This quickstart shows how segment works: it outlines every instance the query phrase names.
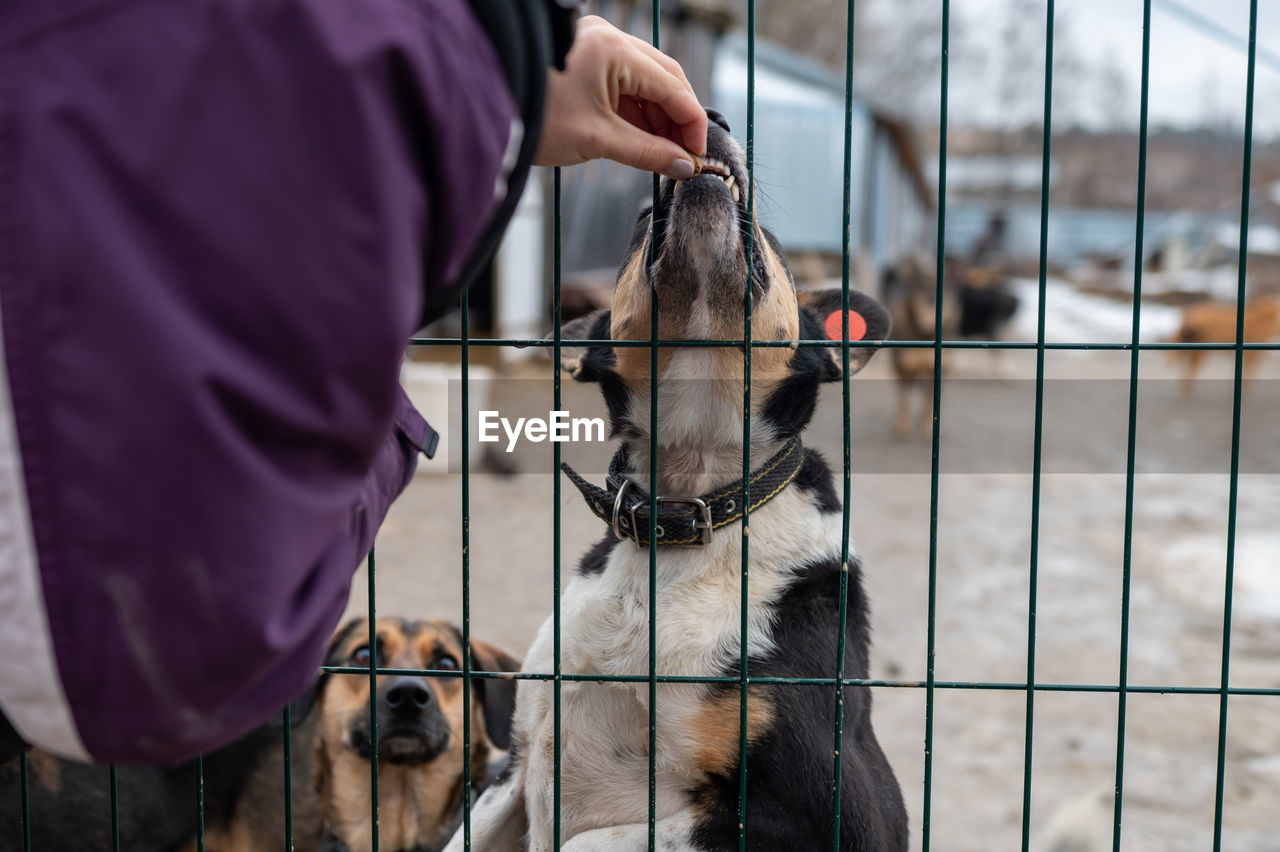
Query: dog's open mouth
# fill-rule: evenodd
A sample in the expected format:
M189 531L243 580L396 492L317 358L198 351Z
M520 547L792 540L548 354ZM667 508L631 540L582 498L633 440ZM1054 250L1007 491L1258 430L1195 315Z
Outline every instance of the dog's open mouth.
M713 123L709 130L706 156L695 158L696 175L683 181L664 178L650 215L650 230L646 265L652 284L657 287L690 287L690 271L709 284L728 291L749 282L757 298L767 289L767 273L760 245L764 235L755 227L747 196L751 189L742 149L723 127ZM746 247L756 247L749 255Z
M723 181L729 187L734 203L741 203L741 191L736 178L725 163L716 158L709 157L701 159L700 168L695 176L685 181L677 181L673 191L673 195L678 195L683 185L689 181L705 176L717 178Z

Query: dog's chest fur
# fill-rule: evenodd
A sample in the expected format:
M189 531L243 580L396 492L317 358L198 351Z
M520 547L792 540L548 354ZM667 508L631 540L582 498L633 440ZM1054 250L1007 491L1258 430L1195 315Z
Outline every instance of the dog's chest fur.
M646 820L648 811L649 683L569 682L562 685L561 724L561 770L565 840L584 829ZM720 531L704 549L662 548L657 563L657 675L707 677L737 673L741 646L741 539L736 526ZM647 677L649 669L649 552L626 541L615 544L607 555L590 555L562 598L561 653L562 673ZM748 650L757 659L772 655L775 606L793 580L798 566L840 554L840 515L820 513L811 494L793 486L750 515ZM661 818L687 806L687 793L709 769L693 755L708 754L708 741L737 744L737 708L727 720L710 687L699 684L658 684L656 742L657 816ZM550 797L554 727L552 687L546 682L522 682L517 707L519 746L529 763L526 784L533 838L547 830L534 799ZM524 666L529 671L553 671L553 622L541 627ZM732 723L732 737L724 737L724 723Z

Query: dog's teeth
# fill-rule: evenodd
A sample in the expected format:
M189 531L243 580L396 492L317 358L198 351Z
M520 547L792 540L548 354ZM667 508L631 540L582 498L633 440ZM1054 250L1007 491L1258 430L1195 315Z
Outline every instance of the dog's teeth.
M732 197L735 203L740 203L741 195L739 186L735 183L731 183L730 186Z
M728 172L728 170L724 163L715 158L709 158L704 160L703 166L703 170L715 173L722 175Z
M724 178L724 182L732 189L735 185L736 181L734 175L730 175Z

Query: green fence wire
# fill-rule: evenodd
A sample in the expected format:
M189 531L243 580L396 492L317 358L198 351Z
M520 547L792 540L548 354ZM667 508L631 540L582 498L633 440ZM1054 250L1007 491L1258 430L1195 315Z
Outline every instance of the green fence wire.
M649 664L648 707L648 745L650 758L648 762L648 851L653 852L656 841L656 787L657 693L656 656L657 565L658 548L652 543L649 548L649 611L648 650ZM657 390L658 384L658 352L651 347L649 356L650 368L650 431L649 510L650 524L647 541L657 542L658 491L657 486L658 453L656 437L659 411ZM661 47L661 17L660 0L654 0L651 11L652 42L657 49ZM658 305L656 289L651 288L650 312L651 316L650 340L655 341L659 339ZM657 212L661 180L656 174L653 178L653 210ZM561 815L558 811L554 816L555 823L561 822ZM556 219L561 219L561 212L558 208L555 213ZM559 478L558 470L554 475Z
M950 21L950 0L942 0L939 127L938 194L936 257L935 315L932 406L928 577L926 687L926 701L924 743L924 779L922 829L922 849L929 850L931 840L933 745L935 710L936 612L941 406L943 318L944 304L946 180L948 137L948 104ZM848 515L849 509L846 501L843 511Z
M1140 350L1131 349L1126 469L1124 536L1122 578L1122 604L1117 721L1114 802L1113 852L1119 852L1121 841L1127 706L1128 656L1131 598L1131 578L1137 412L1138 374ZM1142 291L1142 267L1146 190L1149 101L1151 0L1145 0L1142 55L1138 177L1136 212L1135 258L1133 292L1132 341L1138 343L1140 327L1140 303Z
M369 681L370 697L376 695L378 670L378 646L376 632L376 595L375 591L376 563L375 549L371 548L367 561L367 579L368 597L367 608L369 663L366 672ZM370 720L370 772L371 814L370 827L372 849L378 849L379 843L378 728L377 700L369 700Z
M561 696L563 683L647 683L649 706L648 848L655 847L657 702L658 684L736 684L740 689L739 849L747 848L747 711L750 685L828 686L835 702L832 843L839 850L841 833L841 758L844 689L851 688L922 689L925 694L922 848L930 850L936 690L1024 691L1026 700L1021 827L1022 852L1030 843L1035 697L1041 692L1116 694L1117 714L1113 849L1121 849L1127 700L1129 694L1218 695L1219 709L1213 842L1215 852L1222 847L1229 697L1234 696L1280 697L1280 688L1230 686L1230 663L1244 352L1280 349L1280 343L1245 343L1243 310L1237 310L1234 343L1139 342L1143 264L1135 261L1130 342L1046 342L1045 335L1055 1L1046 0L1037 330L1035 342L944 340L942 322L946 213L950 0L941 0L941 90L939 120L936 305L933 358L926 679L896 680L845 677L844 649L852 481L849 362L851 350L862 347L919 348L921 341L892 340L876 343L848 340L855 0L848 0L846 25L844 161L841 274L844 317L840 341L754 341L751 336L751 287L745 292L743 340L661 340L658 335L656 293L652 297L649 341L570 341L575 344L649 348L652 387L657 388L658 349L669 347L735 347L744 351L743 411L751 410L751 354L755 348L839 347L843 368L843 535L838 651L833 677L749 677L746 600L749 574L749 417L743 423L741 566L741 656L738 676L696 677L658 675L656 664L658 548L650 546L649 669L647 675L605 676L561 671L561 449L553 443L553 672L522 672L517 680L551 681L554 692L554 841L561 841ZM1220 683L1215 686L1174 686L1129 683L1128 658L1139 356L1144 350L1231 350L1234 354L1232 429ZM942 352L946 349L1035 350L1036 357L1026 680L1022 682L939 681L935 669ZM1119 673L1116 684L1037 682L1035 665L1045 361L1046 351L1129 351L1130 363ZM422 347L457 346L461 353L461 504L462 510L463 664L461 672L390 668L379 665L376 631L375 553L368 556L369 667L323 666L324 673L368 676L373 691L380 675L459 677L464 680L464 838L471 849L471 684L476 680L512 675L473 670L470 652L470 562L468 372L470 347L549 347L554 354L553 410L561 410L561 390L561 171L554 169L553 335L550 340L469 339L468 299L463 298L459 338L417 337L410 344ZM1257 0L1251 0L1238 261L1237 306L1245 304L1257 37ZM1141 259L1144 234L1152 0L1144 0L1135 258ZM756 2L747 0L748 65L746 150L749 214L754 217L755 52ZM291 719L288 707L283 712L285 847L292 849ZM376 702L371 702L371 843L378 850L378 735ZM24 754L19 762L23 850L32 850L28 760ZM204 849L204 785L202 760L195 763L197 850ZM110 767L112 850L120 849L117 769ZM661 45L661 0L652 0L652 43ZM657 482L657 428L650 433L650 482ZM656 539L657 489L650 486L650 542ZM651 395L650 423L659 424L657 393ZM749 268L754 247L748 230L746 247Z
M842 449L843 499L838 627L835 681L834 741L833 746L832 838L833 850L839 851L841 831L841 815L844 690L839 684L844 680L849 559L851 480L851 447L852 443L849 344L850 225L852 208L853 49L855 26L855 1L849 0L846 11L845 101L841 250L842 309L841 356L842 385L841 390L844 441Z
M556 441L553 445L553 558L553 658L554 664L553 701L553 752L553 811L558 817L561 807L561 724L562 700L560 575L561 567L561 479L559 474L561 461L561 445ZM562 250L561 217L557 214L554 218L553 297L553 410L561 410L561 354L562 320L561 316ZM561 168L556 167L553 178L553 209L558 212L561 208L562 178ZM557 850L561 844L561 823L557 817L553 826L553 843Z
M742 570L740 581L740 676L738 846L740 852L745 852L747 823L748 677L749 638L748 633L750 486L751 469L750 450L752 347L752 303L753 289L751 272L754 260L754 227L746 227L745 247L747 278L744 296L743 356L744 360L741 479L742 483L742 516L740 541ZM748 223L754 222L756 191L754 164L755 100L755 39L756 33L755 0L748 0L747 108L746 153ZM655 446L659 422L656 418L651 421L650 436L651 444ZM651 477L650 493L657 494L657 473ZM651 394L656 401L658 384L656 374L651 386ZM661 0L654 0L654 12L656 18ZM657 548L650 545L651 559L656 558ZM656 350L651 356L651 362L657 363ZM652 462L656 473L656 451ZM649 542L657 541L651 533ZM654 849L650 839L650 852ZM654 661L651 649L651 666Z
M1043 430L1047 275L1048 207L1051 167L1052 89L1054 20L1055 8L1054 0L1047 0L1045 45L1044 107L1042 122L1042 160L1039 244L1035 411L1033 431L1033 467L1028 592L1027 684L1035 683L1036 645L1036 614L1037 610ZM1029 852L1030 839L1035 690L1028 689L1026 695L1024 732L1023 800L1022 804L1021 845L1022 852Z
M1229 485L1221 676L1215 796L1214 852L1220 852L1222 845L1223 815L1231 640L1231 619L1233 599L1238 492L1242 397L1244 318L1243 308L1246 292L1246 268L1251 175L1252 170L1253 115L1257 58L1257 0L1251 0L1248 42L1248 53L1238 266L1236 323L1231 455Z

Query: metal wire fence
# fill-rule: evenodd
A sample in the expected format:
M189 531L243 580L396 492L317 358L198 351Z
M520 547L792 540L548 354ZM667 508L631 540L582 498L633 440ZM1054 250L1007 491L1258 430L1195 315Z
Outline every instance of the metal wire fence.
M746 287L742 340L660 340L656 293L652 297L649 341L566 341L561 339L561 173L554 171L554 224L553 335L550 340L468 338L468 300L463 297L459 338L415 337L410 344L417 347L457 346L461 353L461 478L462 554L461 558L463 658L461 671L379 668L373 654L368 669L332 665L321 670L336 675L369 677L371 692L380 674L462 678L469 706L472 681L510 675L474 670L470 650L470 532L468 435L468 368L470 347L548 347L554 355L553 410L561 410L560 350L564 344L649 347L652 387L657 387L658 349L668 347L734 347L744 352L743 406L750 411L752 353L755 348L809 346L838 348L843 365L842 564L837 664L830 677L751 677L747 649L747 593L750 564L749 534L750 418L743 422L741 561L741 653L738 676L684 677L658 675L656 661L657 566L663 552L649 547L648 675L606 676L561 671L561 512L560 445L553 444L553 582L554 672L521 672L519 679L551 682L554 695L554 841L561 843L561 691L565 682L647 683L649 755L656 753L658 685L673 682L739 686L738 849L747 848L747 713L750 685L827 686L834 706L831 842L840 849L842 712L845 688L915 689L924 691L923 810L920 816L921 848L931 849L935 701L938 690L988 690L1026 693L1020 847L1027 852L1031 836L1035 696L1043 692L1116 694L1118 705L1114 791L1113 849L1121 848L1125 769L1126 709L1129 694L1219 695L1213 849L1221 850L1229 699L1233 696L1280 696L1280 689L1230 686L1232 604L1236 545L1243 356L1247 350L1280 350L1280 343L1244 343L1244 312L1237 309L1234 343L1139 342L1147 155L1152 0L1143 0L1143 34L1132 324L1129 342L1047 342L1045 336L1054 45L1055 0L1046 0L1037 333L1035 342L943 340L944 258L946 215L950 0L941 0L941 95L939 113L936 304L933 355L926 679L896 680L847 678L844 663L851 496L850 351L859 347L920 348L917 340L850 341L849 332L851 174L855 0L848 0L846 32L842 282L844 319L839 341L754 341L751 337L752 298ZM1139 356L1146 350L1224 350L1234 352L1232 431L1220 681L1217 685L1187 686L1129 683L1129 630ZM976 348L1036 351L1036 379L1025 681L1010 682L938 680L935 671L940 436L942 423L942 350ZM1116 683L1049 683L1036 681L1036 627L1046 352L1055 350L1118 350L1130 352L1127 451L1119 670ZM1250 0L1247 79L1236 305L1245 303L1258 1ZM748 174L754 176L756 3L747 0L748 53L746 159ZM283 712L285 814L281 837L285 849L293 849L290 719L287 707ZM463 832L470 849L474 780L471 776L471 711L463 713L464 763ZM377 707L370 702L371 739L372 849L379 849ZM21 757L23 848L31 851L27 757ZM648 849L655 847L655 761L650 757L648 781ZM204 850L203 766L196 762L197 850ZM375 553L368 556L369 646L375 646ZM109 771L113 850L120 850L117 771ZM652 0L652 42L660 47L661 0ZM656 539L658 491L651 487L649 541ZM657 481L657 429L650 433L650 481ZM661 423L657 394L651 394L650 423ZM754 216L754 193L748 193L749 215ZM747 230L748 266L754 248Z

